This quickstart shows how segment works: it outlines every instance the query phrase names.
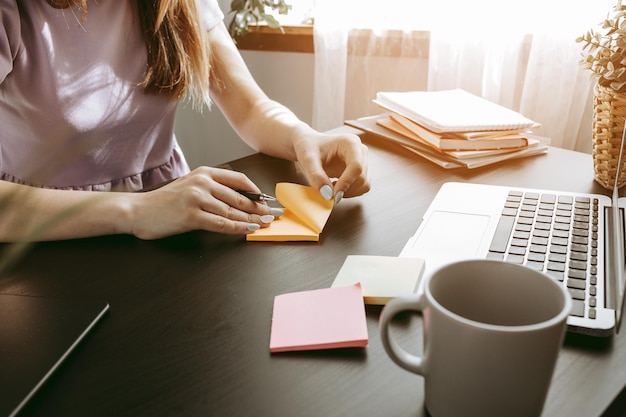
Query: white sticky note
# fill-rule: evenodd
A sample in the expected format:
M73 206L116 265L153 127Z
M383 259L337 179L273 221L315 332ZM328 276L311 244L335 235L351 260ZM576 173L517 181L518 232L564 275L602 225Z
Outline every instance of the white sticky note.
M357 283L361 284L365 304L384 305L392 298L414 294L417 289L424 270L424 260L416 258L404 258L383 256L351 255L346 258L331 287L349 286Z

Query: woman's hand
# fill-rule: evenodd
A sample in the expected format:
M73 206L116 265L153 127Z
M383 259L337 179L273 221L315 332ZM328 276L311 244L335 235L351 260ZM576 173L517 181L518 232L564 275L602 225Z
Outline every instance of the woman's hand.
M352 197L364 194L370 190L370 182L368 172L368 149L355 134L324 134L310 130L295 141L294 146L297 160L312 187L320 191L323 197L329 200L333 197L336 203L344 197ZM333 183L331 179L338 179Z
M211 90L211 96L231 125L242 139L255 150L273 156L298 162L303 170L309 184L320 192L328 200L333 199L337 202L343 197L354 197L368 192L370 188L367 163L367 149L355 134L327 134L318 132L302 121L291 111L279 103L269 99L254 80L223 23L208 32L215 72ZM333 184L335 177L338 181Z
M282 214L282 209L273 209L262 203L252 201L234 190L260 191L256 185L242 173L218 168L201 167L188 174L158 189L144 193L133 194L132 220L131 233L142 239L155 239L194 230L203 230L231 234L246 234L265 226L272 222L275 216Z

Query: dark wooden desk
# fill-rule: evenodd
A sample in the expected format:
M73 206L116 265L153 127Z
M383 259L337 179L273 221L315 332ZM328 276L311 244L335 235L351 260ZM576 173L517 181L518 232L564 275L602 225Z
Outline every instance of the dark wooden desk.
M423 416L423 379L400 369L385 355L378 333L379 308L367 308L370 345L366 349L270 354L268 349L273 297L281 293L329 287L348 254L397 255L418 226L422 214L442 183L450 180L584 191L605 192L593 182L591 156L554 148L546 155L471 171L447 171L394 148L386 149L370 141L372 192L360 198L343 200L335 209L318 243L280 243L246 242L242 237L196 232L157 241L141 241L127 235L38 244L10 274L0 278L0 292L44 296L105 298L111 306L108 316L48 382L22 414L26 416L356 416ZM559 360L544 416L600 416L626 385L626 339L621 335L604 344L569 336ZM262 155L254 155L230 163L231 168L243 171L268 192L277 181L302 181L294 165ZM394 329L408 350L421 351L420 318L405 317Z

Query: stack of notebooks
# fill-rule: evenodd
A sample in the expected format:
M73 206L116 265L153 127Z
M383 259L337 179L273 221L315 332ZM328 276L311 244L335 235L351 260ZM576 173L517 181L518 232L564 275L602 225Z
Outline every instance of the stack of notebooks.
M388 112L381 115L346 121L347 125L381 136L445 168L455 168L459 167L474 168L509 159L531 156L547 152L549 140L531 133L539 124L514 111L460 89L437 91L379 92L373 101Z

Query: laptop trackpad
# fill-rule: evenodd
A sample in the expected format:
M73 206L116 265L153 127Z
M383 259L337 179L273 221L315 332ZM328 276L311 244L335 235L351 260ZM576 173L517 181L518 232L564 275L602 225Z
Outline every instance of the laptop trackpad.
M475 257L484 244L485 232L490 220L490 216L484 215L442 211L434 211L428 219L422 231L415 241L412 252L417 253L440 253L452 258L468 258Z

